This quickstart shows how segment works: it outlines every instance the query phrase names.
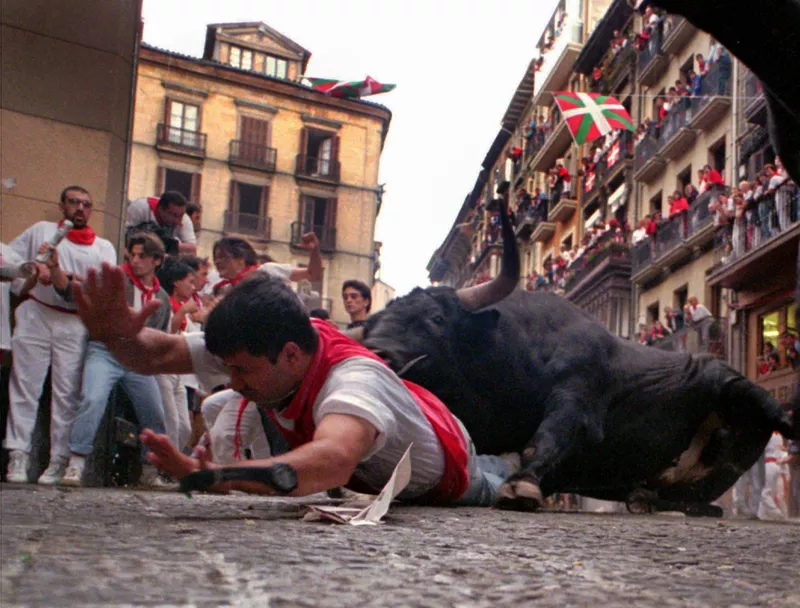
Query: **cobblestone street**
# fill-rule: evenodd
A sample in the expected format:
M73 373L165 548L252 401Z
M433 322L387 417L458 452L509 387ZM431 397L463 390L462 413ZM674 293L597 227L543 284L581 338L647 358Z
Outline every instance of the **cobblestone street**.
M196 495L189 499L180 494L101 489L72 490L4 485L0 491L2 572L0 599L3 606L108 606L112 605L189 606L410 606L589 605L728 606L735 605L800 606L800 528L797 524L659 516L605 515L584 513L517 513L483 509L392 508L386 524L378 527L353 527L299 520L301 507L295 500Z

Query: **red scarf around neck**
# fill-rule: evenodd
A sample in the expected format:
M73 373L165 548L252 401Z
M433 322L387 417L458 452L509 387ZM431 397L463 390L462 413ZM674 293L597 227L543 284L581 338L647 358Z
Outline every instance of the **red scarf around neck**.
M138 288L141 292L141 305L143 306L148 302L153 299L154 295L160 290L160 283L157 277L153 275L153 285L150 289L144 286L139 277L134 275L129 263L125 262L121 267L134 286Z
M171 305L173 313L177 314L181 307L183 303L178 301L171 296L169 298ZM187 321L188 315L184 315L179 330L181 332L185 331L187 326Z
M312 319L312 323L319 334L319 345L313 361L302 382L287 408L280 412L280 418L294 420L294 430L286 429L278 420L275 411L268 409L267 414L285 438L292 449L311 441L316 428L313 418L313 405L333 366L351 357L365 357L386 365L378 356L324 321ZM458 423L446 406L434 395L422 387L408 381L402 380L432 427L444 451L445 469L443 476L435 488L426 494L425 499L434 502L444 502L457 499L464 494L469 483L468 466L468 456L465 439ZM244 398L240 404L236 425L234 441L234 455L237 459L242 443L240 426L243 413L249 402Z
M156 222L159 226L165 226L162 219L158 205L159 199L152 197L148 197L147 199L150 209L152 213L155 218Z
M235 286L239 284L243 280L253 271L257 269L259 265L252 265L246 267L242 270L232 279L224 279L218 282L214 286L214 290L228 285Z
M68 240L76 244L88 246L93 244L96 238L96 234L90 226L86 225L84 228L73 228L67 232L66 237ZM58 223L58 227L62 226L64 221L63 219Z

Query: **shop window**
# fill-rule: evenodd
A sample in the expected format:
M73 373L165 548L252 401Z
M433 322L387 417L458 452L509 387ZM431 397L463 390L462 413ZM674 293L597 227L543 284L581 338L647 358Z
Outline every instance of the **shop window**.
M759 316L758 342L759 356L757 363L757 373L758 377L764 377L778 370L792 367L796 369L800 366L800 358L797 347L798 333L796 325L797 304L792 303Z

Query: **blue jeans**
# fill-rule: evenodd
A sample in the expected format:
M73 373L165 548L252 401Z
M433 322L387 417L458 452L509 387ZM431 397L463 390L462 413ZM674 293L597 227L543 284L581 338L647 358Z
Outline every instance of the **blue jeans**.
M145 376L125 369L100 342L89 342L83 370L81 398L76 418L71 431L70 448L73 453L86 456L92 452L97 432L105 413L111 392L118 382L126 392L132 403L137 420L141 428L148 428L159 434L165 433L165 420L161 395L156 379L150 376Z
M469 465L469 484L466 492L453 504L457 506L468 506L485 507L494 505L497 501L498 490L507 478L517 471L513 465L499 456L491 455L477 455L470 452Z

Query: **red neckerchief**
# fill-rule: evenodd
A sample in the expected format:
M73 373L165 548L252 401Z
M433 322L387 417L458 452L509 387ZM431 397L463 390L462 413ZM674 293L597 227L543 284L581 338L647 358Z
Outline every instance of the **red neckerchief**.
M88 246L93 244L96 238L96 234L90 226L87 225L83 228L73 228L66 233L66 238L75 244ZM62 226L64 221L63 219L58 223L58 227Z
M141 303L143 307L148 302L149 302L160 289L160 283L157 277L153 275L153 286L150 288L145 287L139 278L134 275L129 263L125 262L121 267L134 286L138 288L141 292Z
M241 271L232 279L224 279L218 282L214 285L214 289L218 289L225 286L230 285L234 286L240 283L251 272L259 267L256 265L246 267Z
M156 223L161 226L164 226L158 206L159 198L149 197L147 199L150 209L156 220Z
M385 365L384 361L359 343L345 335L324 321L312 319L312 323L319 335L319 345L311 365L288 407L279 413L282 419L294 420L294 430L287 429L279 422L275 412L271 409L266 412L283 435L292 449L311 441L316 429L313 417L313 407L318 394L328 377L331 368L342 361L354 357L364 357ZM402 380L432 427L444 451L445 469L443 476L435 488L426 494L425 498L430 501L444 501L456 499L463 495L469 483L468 468L468 456L463 434L458 423L452 414L438 398L424 388L405 380ZM235 434L235 456L241 444L240 422L248 401L244 398L240 405ZM358 479L351 479L350 485L358 486Z
M171 296L169 298L173 313L177 313L180 309L182 305L182 303L178 301ZM184 315L180 326L179 331L184 332L187 326L187 315Z
M203 307L202 301L196 292L192 294L192 298L194 302L195 302L199 309Z

